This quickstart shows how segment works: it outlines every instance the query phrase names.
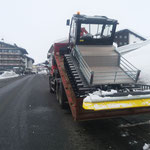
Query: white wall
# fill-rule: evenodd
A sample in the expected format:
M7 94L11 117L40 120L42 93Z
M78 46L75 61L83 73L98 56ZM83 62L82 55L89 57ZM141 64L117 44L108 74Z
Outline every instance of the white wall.
M30 69L32 69L32 64L33 66L32 61L31 59L30 59L28 59L27 67Z

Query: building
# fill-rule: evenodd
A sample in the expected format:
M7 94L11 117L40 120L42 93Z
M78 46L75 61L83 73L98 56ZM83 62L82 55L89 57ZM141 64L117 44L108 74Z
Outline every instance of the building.
M117 31L115 34L115 38L114 42L117 43L118 47L123 46L129 44L136 43L141 41L145 41L147 39L142 36L128 29L122 29L124 30Z
M34 63L34 59L30 58L32 57L24 56L25 58L25 69L31 69L32 71L33 63Z
M19 47L15 44L13 45L2 42L0 42L0 68L1 72L3 70L12 70L14 68L18 68L22 70L22 72L25 68L25 64L24 59L25 54L28 54L26 50L26 49Z

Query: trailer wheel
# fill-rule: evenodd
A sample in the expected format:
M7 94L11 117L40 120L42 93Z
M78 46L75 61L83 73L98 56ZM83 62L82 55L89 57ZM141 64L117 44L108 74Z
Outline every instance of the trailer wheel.
M52 89L52 77L49 77L49 87L50 93L54 93L54 91Z
M58 100L60 105L62 109L65 109L66 107L66 103L67 99L65 91L62 83L60 81L59 87L59 91Z
M56 100L59 101L59 83L60 82L56 81Z

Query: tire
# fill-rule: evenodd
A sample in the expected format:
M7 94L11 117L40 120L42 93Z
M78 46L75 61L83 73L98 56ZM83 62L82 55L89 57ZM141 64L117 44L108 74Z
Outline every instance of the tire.
M52 79L53 78L49 77L49 87L50 93L54 93L54 91L52 89L52 82L51 84Z
M56 100L59 101L59 81L56 81Z
M59 92L58 97L58 101L62 109L66 109L66 103L67 99L66 95L62 82L60 82L59 87L58 91L59 90L58 94Z

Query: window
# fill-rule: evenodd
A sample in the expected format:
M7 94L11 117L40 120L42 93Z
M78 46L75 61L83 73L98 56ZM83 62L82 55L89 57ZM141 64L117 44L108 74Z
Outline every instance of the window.
M127 39L127 36L125 34L124 38Z
M81 24L81 27L80 38L83 39L87 38L100 39L108 37L111 37L113 25L108 24L102 25L104 24Z
M103 36L108 37L110 37L112 32L112 27L114 26L110 25L105 25L104 32L103 31Z
M122 35L118 36L121 38L122 38Z
M73 37L75 37L76 29L76 25L74 20L73 19L72 24L70 35Z
M121 47L122 43L122 42L120 42L119 44Z
M114 37L117 38L117 36Z

